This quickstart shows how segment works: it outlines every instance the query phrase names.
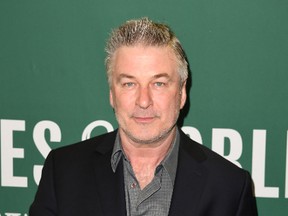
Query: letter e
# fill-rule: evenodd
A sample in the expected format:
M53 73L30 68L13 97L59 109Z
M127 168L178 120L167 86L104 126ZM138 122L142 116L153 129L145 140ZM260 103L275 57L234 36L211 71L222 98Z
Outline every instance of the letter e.
M25 121L21 120L2 120L0 121L1 127L1 164L2 176L1 178L2 186L19 187L27 187L28 185L27 181L27 177L23 177L15 176L13 174L13 159L16 158L24 158L24 149L20 148L13 148L13 132L16 131L25 131Z

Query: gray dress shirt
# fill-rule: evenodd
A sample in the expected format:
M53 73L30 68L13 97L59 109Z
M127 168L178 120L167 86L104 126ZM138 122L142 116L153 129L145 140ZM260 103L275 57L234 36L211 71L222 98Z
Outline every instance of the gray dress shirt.
M127 216L145 216L143 215L152 216L166 216L168 215L173 191L173 187L176 174L178 157L179 143L179 133L177 128L176 136L167 154L160 164L156 167L154 177L152 181L144 188L141 190L131 165L124 152L121 145L121 140L119 134L117 135L113 151L111 158L111 165L114 172L115 172L119 162L122 158L123 162L123 167L125 187L125 198L126 204Z

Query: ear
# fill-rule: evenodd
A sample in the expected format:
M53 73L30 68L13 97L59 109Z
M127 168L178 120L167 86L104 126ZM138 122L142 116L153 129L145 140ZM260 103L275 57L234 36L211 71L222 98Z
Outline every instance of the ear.
M110 87L109 96L110 104L113 109L114 109L114 98L112 89Z
M184 106L186 102L187 95L186 90L186 86L187 80L185 80L182 85L180 91L180 98L181 96L180 101L180 108L181 110Z

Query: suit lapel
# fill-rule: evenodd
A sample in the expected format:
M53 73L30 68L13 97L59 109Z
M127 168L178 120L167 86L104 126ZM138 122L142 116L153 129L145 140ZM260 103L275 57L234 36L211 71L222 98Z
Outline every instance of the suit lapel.
M109 215L126 216L126 207L124 185L123 164L121 159L119 163L115 174L112 170L110 161L113 147L115 140L116 131L110 136L106 137L97 147L95 154L94 161L94 165L96 173L96 180L95 184L97 188L97 192L99 197L100 203L102 209L103 215Z
M207 173L205 167L200 163L206 159L205 153L200 149L196 143L187 137L180 131L180 143L178 161L178 165L174 188L170 207L169 216L184 216L197 215L197 211L203 190L205 186L207 178Z
M176 178L170 207L169 216L184 216L197 215L198 206L200 205L201 196L207 180L207 173L206 169L201 163L206 160L206 156L202 149L195 142L190 139L180 130L180 143ZM122 159L120 162L115 173L112 170L110 160L117 130L103 139L96 148L94 160L95 174L96 176L95 183L103 215L109 215L126 216L126 207L124 185L123 166Z

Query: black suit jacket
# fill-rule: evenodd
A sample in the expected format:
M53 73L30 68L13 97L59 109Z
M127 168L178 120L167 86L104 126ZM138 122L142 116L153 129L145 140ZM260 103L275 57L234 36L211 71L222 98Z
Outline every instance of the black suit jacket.
M51 151L45 162L40 183L33 203L30 208L30 216L126 216L126 210L124 186L123 167L121 161L117 169L115 174L112 170L110 161L116 134L116 130L114 132L96 137L73 145L64 147ZM252 182L249 173L237 167L209 149L195 142L180 131L180 145L177 171L172 199L169 214L169 216L251 216L257 215L256 203L252 190Z

